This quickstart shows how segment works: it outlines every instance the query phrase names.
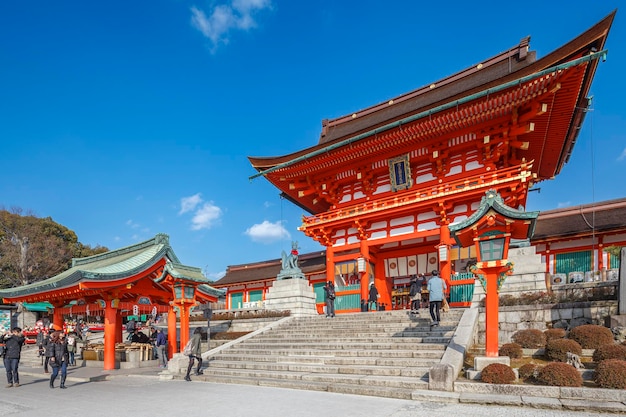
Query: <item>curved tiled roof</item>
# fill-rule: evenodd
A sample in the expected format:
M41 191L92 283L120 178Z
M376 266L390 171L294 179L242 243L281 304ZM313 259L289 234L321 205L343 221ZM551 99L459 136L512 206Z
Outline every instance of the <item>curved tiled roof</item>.
M20 287L0 290L0 298L8 298L23 297L77 286L80 282L109 281L113 282L117 280L133 276L149 269L164 258L166 262L163 275L155 280L155 283L163 279L168 272L172 277L184 279L199 283L209 283L199 268L182 265L173 251L169 244L169 237L164 234L157 234L154 238L126 247L89 257L73 259L71 268L53 277Z

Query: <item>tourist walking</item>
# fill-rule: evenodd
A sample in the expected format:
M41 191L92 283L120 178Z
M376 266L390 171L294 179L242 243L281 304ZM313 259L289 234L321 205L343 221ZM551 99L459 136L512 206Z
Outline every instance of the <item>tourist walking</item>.
M198 364L194 375L202 375L203 373L201 369L202 365L201 348L201 328L197 327L194 331L193 335L189 342L189 347L190 353L188 353L189 358L189 362L187 372L185 378L186 381L191 381L190 374L194 364L196 358L198 360Z
M329 280L324 287L325 296L326 310L326 317L335 317L335 308L334 306L336 295L334 284Z
M421 283L418 281L417 276L413 275L410 280L409 294L411 302L411 314L419 315L419 310L421 299Z
M67 349L69 356L69 364L70 366L74 366L76 365L75 361L76 343L76 337L74 332L70 332L72 333L69 333L66 339Z
M44 361L44 373L49 373L49 361L52 354L50 351L52 348L50 341L51 334L55 332L51 326L46 333L44 337L43 343L44 355L45 356Z
M432 276L429 280L427 286L429 293L430 314L432 320L431 327L435 326L439 326L440 318L440 311L442 302L445 296L445 291L447 288L445 281L439 277L439 274L437 270L432 270Z
M167 355L166 350L167 344L167 340L161 328L157 328L157 333L155 341L155 346L160 364L159 366L163 368L167 367Z
M14 327L11 332L4 335L3 338L5 346L4 351L4 365L6 370L7 380L8 381L7 388L14 387L19 387L19 374L18 370L21 354L21 350L25 340L24 336L22 333L22 329L18 327Z
M65 336L62 332L56 331L51 334L49 345L52 347L49 349L50 355L50 359L49 363L52 368L52 373L50 379L50 388L54 388L54 383L60 371L61 375L60 389L66 389L65 384L67 373L67 367L69 360L69 355L65 338Z
M374 283L372 282L368 285L370 285L369 290L369 300L368 298L369 303L368 307L370 311L374 311L377 310L379 293Z

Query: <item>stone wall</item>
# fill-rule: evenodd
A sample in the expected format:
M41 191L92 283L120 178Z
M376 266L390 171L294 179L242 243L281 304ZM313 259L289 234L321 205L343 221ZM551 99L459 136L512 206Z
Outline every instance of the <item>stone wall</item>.
M537 254L535 247L529 246L528 247L512 248L509 249L508 260L514 263L513 275L507 277L500 289L500 295L510 294L514 295L518 295L523 292L543 292L547 291L546 280L546 266L541 259L541 255ZM473 299L473 303L478 303L486 296L480 280L476 280Z
M617 301L597 301L591 302L568 303L499 307L499 344L510 343L513 335L519 330L528 329L535 329L544 330L550 328L563 328L567 330L573 327L583 324L593 324L604 325L608 317L616 314L618 309ZM485 310L483 306L479 310L478 344L485 344Z

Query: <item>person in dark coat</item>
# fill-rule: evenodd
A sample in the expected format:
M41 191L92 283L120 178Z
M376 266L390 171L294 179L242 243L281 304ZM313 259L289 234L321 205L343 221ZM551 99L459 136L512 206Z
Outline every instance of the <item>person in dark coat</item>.
M373 282L371 284L370 282L369 295L369 310L372 311L377 311L378 299L379 294L377 289Z
M201 327L197 327L194 331L193 335L189 342L191 346L191 354L189 354L189 362L187 372L185 378L186 381L191 381L190 374L192 369L194 365L194 359L198 359L198 364L194 375L202 375L203 373L201 369L203 361L201 355Z
M51 327L45 335L44 334L43 344L43 348L45 357L44 362L44 373L49 373L49 365L50 357L52 356L52 352L49 350L53 348L52 347L50 343L50 337L53 332L54 334L54 331Z
M4 357L4 364L6 371L8 383L6 387L19 387L19 375L18 370L21 354L21 350L25 340L20 327L14 327L11 332L3 336L5 346Z
M410 280L409 294L411 302L411 314L419 315L419 309L421 301L421 283L418 281L417 276L413 275Z
M334 305L336 296L334 284L329 280L324 287L326 307L326 317L335 317L335 309Z
M60 371L61 375L61 380L60 389L66 389L65 384L67 373L67 366L69 362L69 355L64 335L62 332L56 331L50 337L49 345L51 346L49 350L50 354L50 360L49 362L52 367L52 372L50 380L50 388L54 388L54 382Z

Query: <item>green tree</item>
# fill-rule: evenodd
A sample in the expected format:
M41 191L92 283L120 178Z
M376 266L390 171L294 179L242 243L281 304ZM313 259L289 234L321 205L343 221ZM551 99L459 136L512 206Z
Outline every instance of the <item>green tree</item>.
M79 242L75 233L66 227L55 222L49 217L40 219L30 212L22 216L21 208L13 208L9 211L0 208L0 287L5 288L24 285L35 282L54 276L70 267L72 257L84 257L99 253L105 252L109 249L99 246L93 248Z

